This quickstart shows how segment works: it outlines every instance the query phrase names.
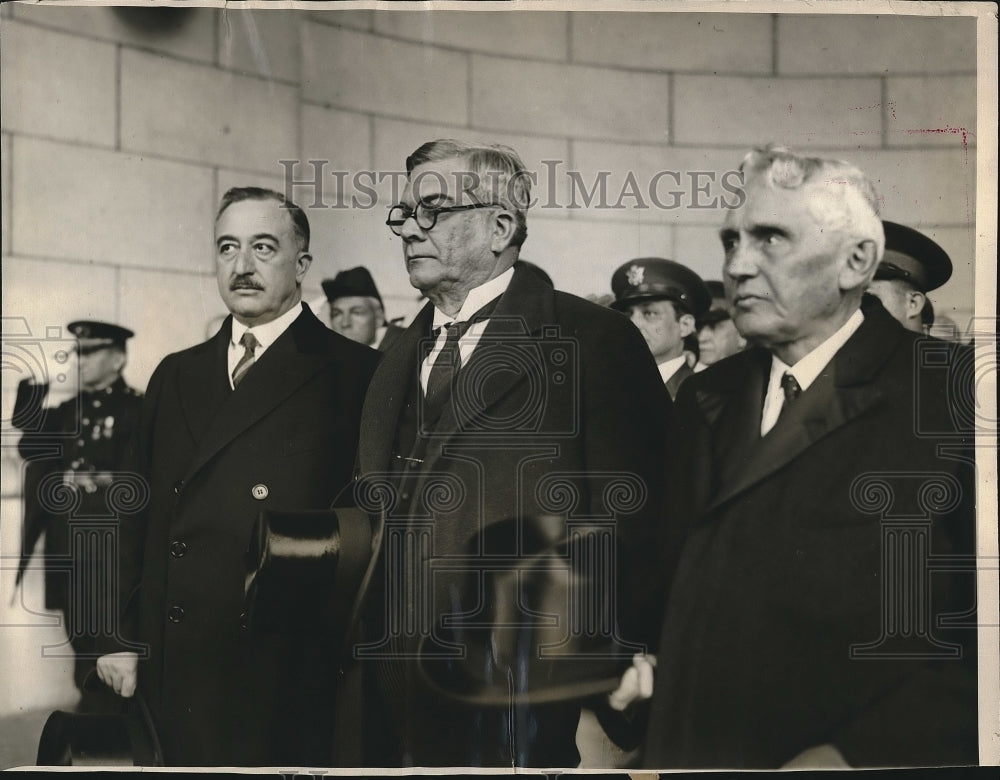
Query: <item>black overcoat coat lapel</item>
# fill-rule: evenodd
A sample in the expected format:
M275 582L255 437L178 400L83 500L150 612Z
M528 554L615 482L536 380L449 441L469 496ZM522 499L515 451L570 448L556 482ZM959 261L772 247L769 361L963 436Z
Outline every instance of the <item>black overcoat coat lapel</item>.
M310 311L304 310L260 358L235 391L229 389L226 373L226 352L231 331L229 321L211 343L216 349L199 355L195 362L207 361L206 354L211 354L212 364L203 374L193 370L181 375L181 398L191 429L204 432L196 438L196 451L184 477L186 483L218 453L236 438L274 409L331 361L331 357L324 348L321 336L314 328L324 328ZM220 375L225 393L219 405L215 378L206 389L203 377ZM213 407L214 413L205 412Z
M485 379L473 395L464 400L459 410L452 398L446 403L435 429L436 434L441 437L442 446L429 454L445 452L449 441L460 431L483 431L484 438L489 435L489 426L479 424L482 419L491 417L506 397L521 384L533 380L527 372L509 370L509 363L505 360L507 371L489 372L488 361L498 359L495 350L491 350L491 343L501 345L505 353L520 341L526 347L543 334L546 324L555 327L556 320L553 290L532 272L515 266L515 272L507 289L501 296L489 318L481 339L466 365L460 368L469 375ZM563 338L567 335L553 332L551 336ZM426 470L433 470L432 462L425 464Z
M373 377L363 413L359 450L359 466L362 474L383 472L388 469L401 412L413 382L417 379L420 368L421 345L428 339L433 318L433 306L429 302L418 314L408 328L399 336L392 349L385 353Z
M750 357L755 363L746 387L726 399L722 413L717 415L718 424L713 431L713 448L719 456L721 465L718 489L706 509L706 514L738 496L786 466L817 442L839 428L851 422L885 399L883 393L873 381L879 369L893 352L900 335L899 329L878 328L868 318L815 381L788 410L784 411L772 430L764 437L759 436L762 401L770 365L767 355ZM718 399L706 394L698 400L706 414L720 403Z

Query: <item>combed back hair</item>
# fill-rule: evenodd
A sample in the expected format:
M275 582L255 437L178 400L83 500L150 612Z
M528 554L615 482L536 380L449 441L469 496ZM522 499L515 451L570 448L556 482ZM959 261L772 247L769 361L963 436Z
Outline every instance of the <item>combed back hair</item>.
M877 258L881 260L884 250L884 230L879 216L880 210L878 195L872 182L860 168L848 162L830 158L809 157L797 154L785 147L776 144L753 150L746 155L740 167L746 185L753 180L760 180L770 187L795 190L809 184L821 185L827 193L838 195L839 209L831 210L828 203L814 210L814 217L820 222L840 231L846 235L859 240L872 240L877 246Z
M527 236L526 211L530 203L531 193L531 180L522 160L514 149L500 144L475 144L453 139L440 139L425 143L406 158L406 167L408 176L419 165L458 158L465 160L468 166L468 178L456 184L480 203L496 203L514 214L516 227L511 243L516 247L521 247Z
M270 189L257 187L235 187L228 190L222 198L216 217L216 222L228 207L236 203L249 200L274 200L287 209L292 221L294 233L299 243L300 251L309 251L310 235L310 226L305 212L297 205L278 192Z

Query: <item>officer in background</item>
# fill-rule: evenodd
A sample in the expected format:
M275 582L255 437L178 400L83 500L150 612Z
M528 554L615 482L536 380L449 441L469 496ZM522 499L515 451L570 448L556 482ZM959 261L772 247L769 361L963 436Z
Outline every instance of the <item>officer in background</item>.
M38 538L45 532L45 607L62 612L70 642L76 654L75 681L80 689L95 657L97 624L106 621L113 594L109 568L116 562L104 559L86 545L73 545L71 535L74 518L110 517L113 513L107 502L108 488L125 462L129 441L140 414L142 394L127 385L121 375L127 361L126 342L134 332L118 325L94 321L75 321L67 327L77 340L79 395L53 408L42 408L50 386L25 379L18 386L12 423L24 432L19 444L19 452L26 461L24 487L24 522L21 560L17 578L20 582ZM79 503L66 513L55 512L57 494L64 484L76 492ZM42 458L45 447L51 451L56 444L59 455Z
M711 309L698 320L698 336L700 365L704 368L742 350L746 343L736 327L728 310L720 307ZM695 371L700 370L696 367Z
M883 220L885 235L885 254L867 291L879 298L887 311L908 330L919 333L925 333L924 314L927 293L944 285L952 275L952 263L947 253L933 240L916 230L900 224Z
M611 307L625 313L638 328L648 345L671 398L675 397L682 382L694 373L684 358L684 339L695 332L696 319L707 312L711 304L711 293L703 281L694 271L679 263L656 257L634 259L619 267L612 276L611 284L615 299Z
M322 280L322 286L330 305L330 328L346 338L385 352L405 329L386 321L382 299L370 273L365 267L360 266L337 273L335 278Z
M718 280L704 280L712 298L711 305L711 309L715 309L720 308L728 310L730 307L726 297L723 282Z

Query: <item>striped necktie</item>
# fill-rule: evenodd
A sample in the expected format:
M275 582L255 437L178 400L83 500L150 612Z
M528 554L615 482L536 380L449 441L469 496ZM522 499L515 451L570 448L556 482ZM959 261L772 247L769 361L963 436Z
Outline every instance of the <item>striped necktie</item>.
M241 357L234 369L232 375L233 386L234 390L244 378L254 364L254 352L259 343L251 331L247 330L241 338L240 343L246 350Z

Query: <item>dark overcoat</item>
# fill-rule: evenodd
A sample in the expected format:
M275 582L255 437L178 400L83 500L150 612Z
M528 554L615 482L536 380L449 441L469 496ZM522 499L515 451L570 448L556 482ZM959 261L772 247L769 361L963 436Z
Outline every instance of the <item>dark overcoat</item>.
M423 419L414 408L417 376L434 313L426 306L381 362L365 402L359 451L360 489L372 499L380 490L392 493L385 514L376 518L380 543L359 601L356 641L412 652L417 636L384 638L393 626L376 627L370 617L389 614L399 606L384 595L398 574L386 576L386 550L399 551L400 530L426 534L426 547L417 556L415 567L447 563L446 558L467 552L477 534L506 519L550 515L572 518L614 518L619 567L601 593L617 598L619 633L627 640L650 643L656 638L662 583L657 541L663 523L661 479L670 401L638 330L622 315L557 290L531 270L518 265L508 288L497 302L478 346L459 371L455 390L437 419ZM374 698L364 686L378 673L378 660L363 660L351 666L346 686L354 688L337 735L345 748L339 758L341 764L488 765L575 766L578 759L574 740L579 704L556 704L548 708L469 708L422 697L416 664L405 662L381 673L395 676L396 694L386 713L371 712ZM432 600L406 603L399 617L436 633L459 603L468 604L469 573L440 570L428 582ZM399 449L406 424L422 429L414 448ZM413 612L430 603L426 624ZM355 734L360 724L368 730L361 738ZM364 746L368 754L350 753Z
M759 430L771 357L764 349L753 348L709 367L683 383L675 407L676 458L670 464L672 551L687 536L667 604L644 760L649 767L775 768L813 745L832 744L854 766L931 765L976 762L975 629L949 628L940 621L953 611L952 624L974 626L973 576L968 569L974 550L974 485L968 424L972 416L970 352L907 332L876 303L866 310L864 323L811 386L782 415L766 437Z
M318 510L328 508L353 471L362 399L379 355L332 332L304 307L302 313L265 352L234 391L229 387L226 359L232 324L229 318L210 341L164 358L150 379L137 453L138 465L149 481L149 504L139 523L123 523L123 532L140 531L127 537L123 558L124 582L135 587L126 597L125 631L148 646L148 657L140 664L140 688L150 706L168 765L321 765L329 763L333 673L336 667L316 634L251 636L243 614L247 551L252 528L260 510Z

